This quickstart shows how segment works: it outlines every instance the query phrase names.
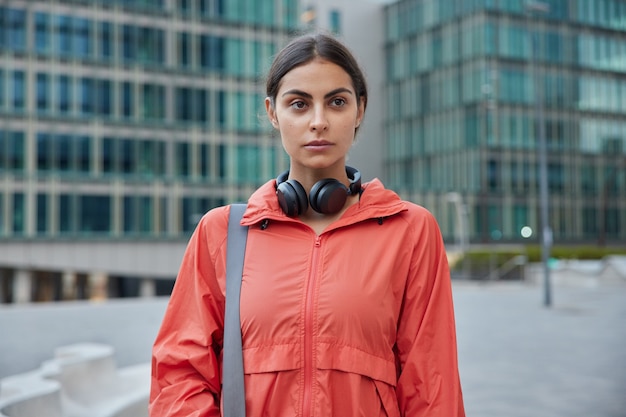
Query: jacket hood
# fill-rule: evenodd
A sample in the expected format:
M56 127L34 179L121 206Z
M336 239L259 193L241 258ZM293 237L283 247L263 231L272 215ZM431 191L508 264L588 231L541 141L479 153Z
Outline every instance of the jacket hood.
M337 227L343 226L370 219L383 218L395 215L407 209L406 203L394 192L386 188L378 178L363 184L359 201L348 209L337 223ZM297 218L290 218L280 208L276 194L276 180L272 179L264 184L252 194L248 201L248 207L240 224L249 226L266 220L289 221L297 221Z

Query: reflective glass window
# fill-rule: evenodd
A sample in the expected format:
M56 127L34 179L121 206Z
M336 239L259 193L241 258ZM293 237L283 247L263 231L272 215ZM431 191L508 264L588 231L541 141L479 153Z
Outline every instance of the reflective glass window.
M337 34L341 34L342 30L341 13L339 10L331 10L329 13L330 29L333 33Z
M75 138L75 147L76 167L77 171L82 173L86 173L90 172L91 166L91 152L92 142L89 136L79 136Z
M583 207L582 212L582 221L583 237L590 237L597 238L598 227L597 223L598 215L596 207Z
M202 89L197 91L198 96L197 99L197 121L201 123L208 123L209 119L209 99L210 95L208 90Z
M149 233L152 229L152 225L154 218L154 206L152 202L152 198L148 196L141 196L139 199L140 210L140 214L138 224L139 231L143 233Z
M0 110L5 108L5 103L6 89L5 86L5 74L4 70L0 67Z
M94 111L95 101L95 80L88 77L84 77L80 79L79 86L79 107L81 114L86 115L92 115Z
M142 27L140 28L135 28L135 35L137 38L134 44L134 47L136 51L136 59L142 62L151 63L163 63L165 58L164 46L165 42L164 32L162 30L146 27Z
M49 110L50 102L50 90L49 75L44 73L37 73L36 78L36 103L37 111L45 113Z
M165 115L165 88L162 86L154 84L144 84L142 90L142 102L143 116L145 120L155 120L162 121Z
M116 142L114 138L109 137L105 137L102 139L101 146L102 170L104 173L111 174L115 172L115 159L116 155L115 148Z
M245 54L243 52L244 40L238 39L228 38L226 42L226 69L229 75L241 76L245 75L246 68L244 65Z
M65 134L55 135L55 155L56 169L63 172L67 172L71 171L72 167L73 158L72 157L72 145L73 139L71 135Z
M192 89L188 87L180 87L175 89L176 111L176 116L177 120L182 121L190 121L193 119L192 110L194 107Z
M130 118L134 116L134 90L133 85L129 82L122 82L121 106L122 114L124 118Z
M56 51L61 55L65 55L68 56L72 54L72 19L70 16L60 15L61 16L56 16L55 21L54 34L56 38L55 47Z
M224 38L207 35L200 35L199 44L200 51L199 49L200 66L205 69L218 70L223 70L225 67L225 62L226 50Z
M200 217L197 207L197 199L192 197L183 197L182 201L181 220L182 228L184 232L192 232L195 228Z
M237 148L237 163L238 168L237 177L239 181L255 182L259 178L260 170L260 164L262 163L261 154L259 147L255 145L239 145Z
M525 27L519 26L500 25L499 52L501 56L528 59L531 57L532 50L531 52L530 36Z
M99 53L101 58L112 58L113 56L114 33L113 24L109 22L99 22Z
M92 51L91 42L91 21L83 18L73 18L73 41L74 45L73 47L74 55L80 58L86 58L90 56Z
M59 204L58 217L59 231L62 233L70 233L74 228L73 221L76 217L76 210L75 199L73 199L71 195L67 194L61 194L59 197Z
M51 163L53 155L53 143L51 139L51 135L47 133L39 132L36 138L37 146L37 170L43 172L50 171L52 167Z
M137 156L137 148L134 140L130 139L121 139L119 142L119 151L120 171L125 174L131 174L135 173L136 164Z
M226 0L199 0L199 6L200 12L203 17L213 18L222 17L225 12L225 6L224 4ZM265 4L273 2L258 2Z
M187 13L191 11L192 9L190 0L177 0L177 8L180 12Z
M97 90L97 101L98 105L97 110L98 114L108 116L112 115L113 110L112 105L113 99L113 95L112 82L106 78L101 80L97 80L98 89Z
M8 132L0 129L0 173L8 169ZM1 211L1 206L0 209Z
M4 22L0 22L4 29L4 43L10 50L17 51L24 51L26 48L26 25L27 21L26 19L27 15L25 10L15 9L9 9L4 9Z
M124 61L130 61L136 59L136 44L135 46L136 38L135 34L136 28L132 26L128 25L122 25L122 57Z
M191 173L191 147L189 143L184 142L180 142L175 144L175 164L176 174L183 177L188 177Z
M83 195L79 197L80 206L79 227L80 232L87 233L105 233L111 231L111 197L103 195Z
M50 26L50 16L46 13L38 12L34 14L35 26L35 51L39 53L49 53L51 45L50 44L51 35Z
M217 106L216 110L217 114L217 120L219 128L224 128L226 123L227 106L226 91L220 90L217 94Z
M184 32L177 34L178 42L178 46L177 50L178 56L177 62L183 67L190 67L191 63L191 37L189 33Z
M564 189L564 169L562 163L549 163L548 166L548 186L550 191L554 193L562 193Z
M57 106L59 113L69 113L71 109L72 103L72 83L70 77L65 75L60 75L57 80L57 99L58 101Z
M0 236L4 236L6 234L5 229L4 223L5 219L4 200L5 195L1 193L0 194ZM0 139L1 141L2 131L0 131ZM1 160L0 162L0 171L1 169ZM1 10L0 8L0 12L1 14Z
M494 191L500 189L500 163L494 159L488 161L487 172L487 176L488 186L490 190Z
M9 168L15 171L23 171L25 167L26 156L25 153L25 136L24 132L20 131L14 131L12 132L8 132L8 141L7 145L8 159L8 164Z
M201 177L206 179L211 177L212 152L213 148L210 144L202 143L204 144L200 144L199 151L199 169Z
M545 60L557 63L561 63L564 61L564 57L563 38L559 33L549 32L545 35L544 58Z
M14 71L12 75L12 103L13 109L18 110L24 110L26 102L26 94L25 75L24 71Z
M273 1L267 2L254 2L260 9L257 14L257 21L262 24L270 26L274 24L274 9L275 5ZM225 1L221 0L219 1Z
M20 235L25 232L26 218L26 201L24 193L14 193L13 196L12 214L13 218L12 230L14 234Z
M137 141L137 146L139 147L138 156L138 162L137 173L149 177L162 174L163 161L163 157L161 145L163 143L150 140Z
M516 235L515 237L519 238L521 236L520 233L523 227L529 226L528 217L528 207L524 205L515 205L513 208L513 223L514 231Z
M126 196L123 200L123 228L125 233L138 233L136 232L146 233L151 231L154 214L154 209L150 196Z
M621 228L620 215L620 210L616 208L608 208L605 210L604 223L604 229L609 237L615 238L619 237L620 232Z
M502 237L502 207L495 205L489 205L487 208L487 219L490 238L493 240L500 240Z
M44 234L48 229L48 196L42 193L38 193L36 201L37 206L36 208L37 212L36 223L36 229L39 234Z

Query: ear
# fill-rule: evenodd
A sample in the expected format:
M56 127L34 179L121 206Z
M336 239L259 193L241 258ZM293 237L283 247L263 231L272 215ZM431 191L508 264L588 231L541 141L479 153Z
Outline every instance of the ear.
M365 102L363 97L361 97L359 101L359 105L357 110L356 125L356 129L360 126L364 116L365 110Z
M278 120L277 120L275 108L270 97L266 97L265 100L265 106L266 112L271 123L274 128L278 129Z

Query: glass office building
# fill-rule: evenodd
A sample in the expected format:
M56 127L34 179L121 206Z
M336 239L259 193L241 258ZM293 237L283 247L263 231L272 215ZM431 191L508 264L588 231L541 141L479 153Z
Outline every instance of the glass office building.
M287 165L280 143L269 136L272 127L262 121L264 92L263 77L273 54L299 25L298 0L89 0L14 1L0 3L0 239L98 236L121 238L141 236L153 238L187 237L201 215L214 206L247 198L251 191Z
M386 85L387 98L385 167L388 185L400 191L406 197L425 205L437 215L447 238L453 239L459 227L453 202L461 208L472 243L523 242L522 230L538 232L540 228L540 139L545 137L549 220L555 243L626 243L626 0L544 0L540 2L519 0L402 0L385 7L387 68Z

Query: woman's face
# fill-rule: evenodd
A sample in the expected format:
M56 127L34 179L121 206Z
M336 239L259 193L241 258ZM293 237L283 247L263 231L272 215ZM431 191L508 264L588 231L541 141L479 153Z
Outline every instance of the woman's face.
M345 158L354 141L355 131L362 119L364 112L364 102L358 99L351 78L343 68L326 60L316 59L309 63L296 67L284 75L273 106L269 98L265 102L268 115L274 127L279 129L283 146L290 157L292 174L302 173L308 170L321 170L330 175L334 173L345 175Z

